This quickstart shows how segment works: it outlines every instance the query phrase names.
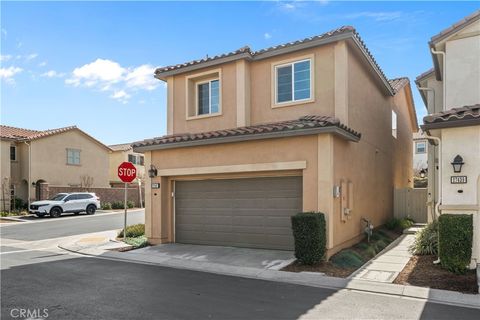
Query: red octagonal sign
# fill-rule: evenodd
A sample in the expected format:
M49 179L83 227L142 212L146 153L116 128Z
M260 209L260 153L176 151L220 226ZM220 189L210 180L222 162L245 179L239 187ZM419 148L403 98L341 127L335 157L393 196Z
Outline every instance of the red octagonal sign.
M128 183L133 181L136 177L136 169L134 165L132 163L128 162L123 162L118 168L118 176L123 182Z

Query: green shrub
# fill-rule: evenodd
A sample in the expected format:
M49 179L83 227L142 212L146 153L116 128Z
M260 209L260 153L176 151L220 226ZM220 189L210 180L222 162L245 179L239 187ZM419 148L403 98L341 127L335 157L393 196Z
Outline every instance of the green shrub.
M20 211L21 210L26 210L28 205L28 203L19 198L15 197L14 200L14 204L13 202L14 208L12 208L12 209Z
M324 213L312 212L307 212L305 213L299 213L291 218L292 227L295 244L295 257L303 264L311 265L319 262L324 258L326 251L326 225Z
M128 202L127 200L127 208L134 208L135 204L134 202L129 200Z
M330 258L330 261L335 265L339 267L346 268L357 268L361 267L364 263L363 259L359 254L352 250L342 250L342 251L336 254Z
M414 223L414 221L410 218L406 217L406 218L399 219L397 218L393 218L389 220L385 223L385 227L389 230L393 230L401 232L402 231L411 227Z
M134 247L135 248L141 248L147 246L148 244L147 238L144 236L138 236L140 237L128 238L124 242Z
M439 256L441 265L446 269L457 274L463 274L466 272L471 260L473 232L473 216L466 214L442 214L439 218Z
M141 236L145 234L145 225L143 224L134 224L136 225L127 226L126 237L129 238L133 238ZM123 229L119 232L118 237L123 237Z
M118 201L113 201L111 205L112 209L124 209L124 202Z
M105 202L104 204L103 202L101 206L102 210L111 210L112 208L112 204L109 202Z
M427 226L418 232L417 232L414 243L409 247L410 253L417 255L438 255L438 221L436 220L427 225Z

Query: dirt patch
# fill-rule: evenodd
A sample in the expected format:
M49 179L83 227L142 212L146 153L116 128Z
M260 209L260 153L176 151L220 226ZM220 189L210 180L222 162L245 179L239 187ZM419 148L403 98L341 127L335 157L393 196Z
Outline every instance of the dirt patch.
M374 231L371 241L369 242L365 239L351 247L342 250L331 257L329 261L324 261L314 265L302 265L298 260L280 270L282 271L295 272L318 272L330 276L345 278L361 267L361 266L374 257L393 241L402 234L382 228L381 228Z
M410 285L425 287L462 292L463 293L478 294L478 288L475 270L470 270L464 275L457 275L448 271L433 263L436 259L436 257L431 255L426 255L422 256L413 256L402 271L394 281L395 284Z
M336 266L330 262L323 262L313 265L304 265L297 261L296 261L282 269L282 271L295 272L315 272L324 273L325 275L344 278L348 277L352 272L356 270L355 268L343 268Z

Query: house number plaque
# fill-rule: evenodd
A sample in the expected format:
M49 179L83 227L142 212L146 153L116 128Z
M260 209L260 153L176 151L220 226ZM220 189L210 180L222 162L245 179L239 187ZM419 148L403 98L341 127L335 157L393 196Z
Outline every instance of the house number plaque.
M451 176L451 184L466 184L467 182L467 176Z

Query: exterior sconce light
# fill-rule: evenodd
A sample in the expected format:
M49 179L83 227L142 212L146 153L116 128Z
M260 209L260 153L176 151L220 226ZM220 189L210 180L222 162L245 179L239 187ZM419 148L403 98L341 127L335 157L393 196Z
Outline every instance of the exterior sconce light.
M459 155L457 155L454 159L452 163L451 164L453 168L455 174L456 173L460 173L463 165L464 165L463 158Z
M422 179L426 177L426 170L424 169L423 168L420 172L420 178L422 178Z
M32 182L32 186L36 186L36 182Z
M150 165L150 169L148 170L148 174L150 178L153 178L157 176L157 172L158 172L156 167L154 165Z

